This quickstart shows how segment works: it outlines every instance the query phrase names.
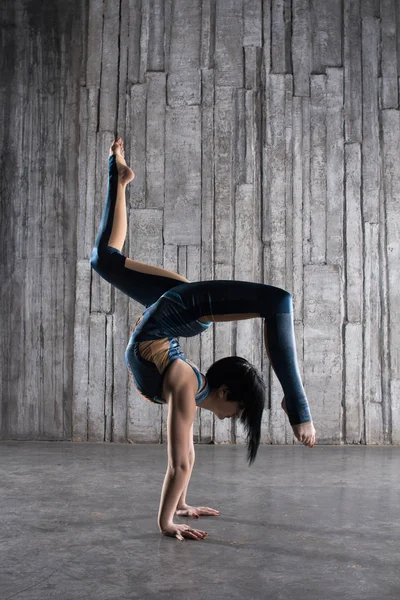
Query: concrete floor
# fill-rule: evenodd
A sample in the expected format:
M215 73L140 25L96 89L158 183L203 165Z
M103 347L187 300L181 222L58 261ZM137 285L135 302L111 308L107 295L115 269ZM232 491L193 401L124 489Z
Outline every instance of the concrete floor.
M246 467L244 447L230 446L196 445L196 461L188 494L189 503L220 509L219 517L203 517L198 521L177 517L176 522L195 524L210 534L205 541L186 540L182 542L160 535L157 526L157 512L166 465L166 446L48 442L0 442L0 598L26 600L126 600L130 599L241 600L261 599L348 600L400 600L400 448L319 446L309 449L302 446L261 446L256 462L251 468Z

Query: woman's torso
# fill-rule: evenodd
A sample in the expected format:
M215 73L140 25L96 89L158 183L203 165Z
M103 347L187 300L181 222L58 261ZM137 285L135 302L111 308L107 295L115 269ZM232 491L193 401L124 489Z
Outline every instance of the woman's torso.
M183 306L178 295L173 295L170 291L165 294L155 303L146 309L142 315L138 318L132 332L125 354L126 363L137 391L147 400L156 403L163 404L167 403L166 389L163 385L166 376L169 372L172 364L183 362L190 366L197 380L197 390L195 394L196 404L200 404L210 392L206 379L193 362L186 358L175 335L182 335L186 337L197 335L206 330L211 325L194 318L192 313ZM180 377L185 375L190 378L189 371L174 365L174 376Z

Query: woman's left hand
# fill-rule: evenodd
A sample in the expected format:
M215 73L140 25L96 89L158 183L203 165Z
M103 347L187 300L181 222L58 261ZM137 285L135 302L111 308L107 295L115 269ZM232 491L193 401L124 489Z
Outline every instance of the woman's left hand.
M179 516L183 516L192 517L197 519L204 515L211 516L215 516L219 515L219 511L208 507L196 507L185 504L176 509L176 514Z

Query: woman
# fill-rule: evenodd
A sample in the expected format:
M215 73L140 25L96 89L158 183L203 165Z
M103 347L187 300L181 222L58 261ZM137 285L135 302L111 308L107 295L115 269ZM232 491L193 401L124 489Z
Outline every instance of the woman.
M204 376L182 352L177 336L191 337L202 333L214 322L262 317L264 321L264 340L267 353L285 394L282 404L297 439L312 448L315 442L315 432L297 364L293 322L292 298L288 292L277 287L250 282L221 280L217 281L191 282L176 273L125 257L121 252L126 237L127 223L125 196L126 185L134 178L134 173L126 164L122 139L118 137L110 147L108 193L100 225L90 261L91 266L101 277L147 308L133 327L125 355L127 365L138 393L151 402L168 404L168 467L163 486L157 523L162 534L179 538L203 539L208 533L173 522L174 513L183 516L217 515L218 511L205 507L191 507L186 504L186 492L194 462L193 423L198 405L213 412L220 419L239 416L247 434L249 464L254 462L260 441L261 420L265 402L265 386L256 369L245 359L238 357L228 357L215 362Z

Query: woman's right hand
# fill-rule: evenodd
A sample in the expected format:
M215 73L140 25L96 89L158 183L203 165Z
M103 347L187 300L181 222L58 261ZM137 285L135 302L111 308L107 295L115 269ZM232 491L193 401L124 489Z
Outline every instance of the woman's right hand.
M164 527L161 531L162 534L167 536L174 537L181 541L184 541L184 538L196 539L201 540L205 538L208 534L208 533L191 527L187 525L183 524L176 524L172 523L168 526Z

